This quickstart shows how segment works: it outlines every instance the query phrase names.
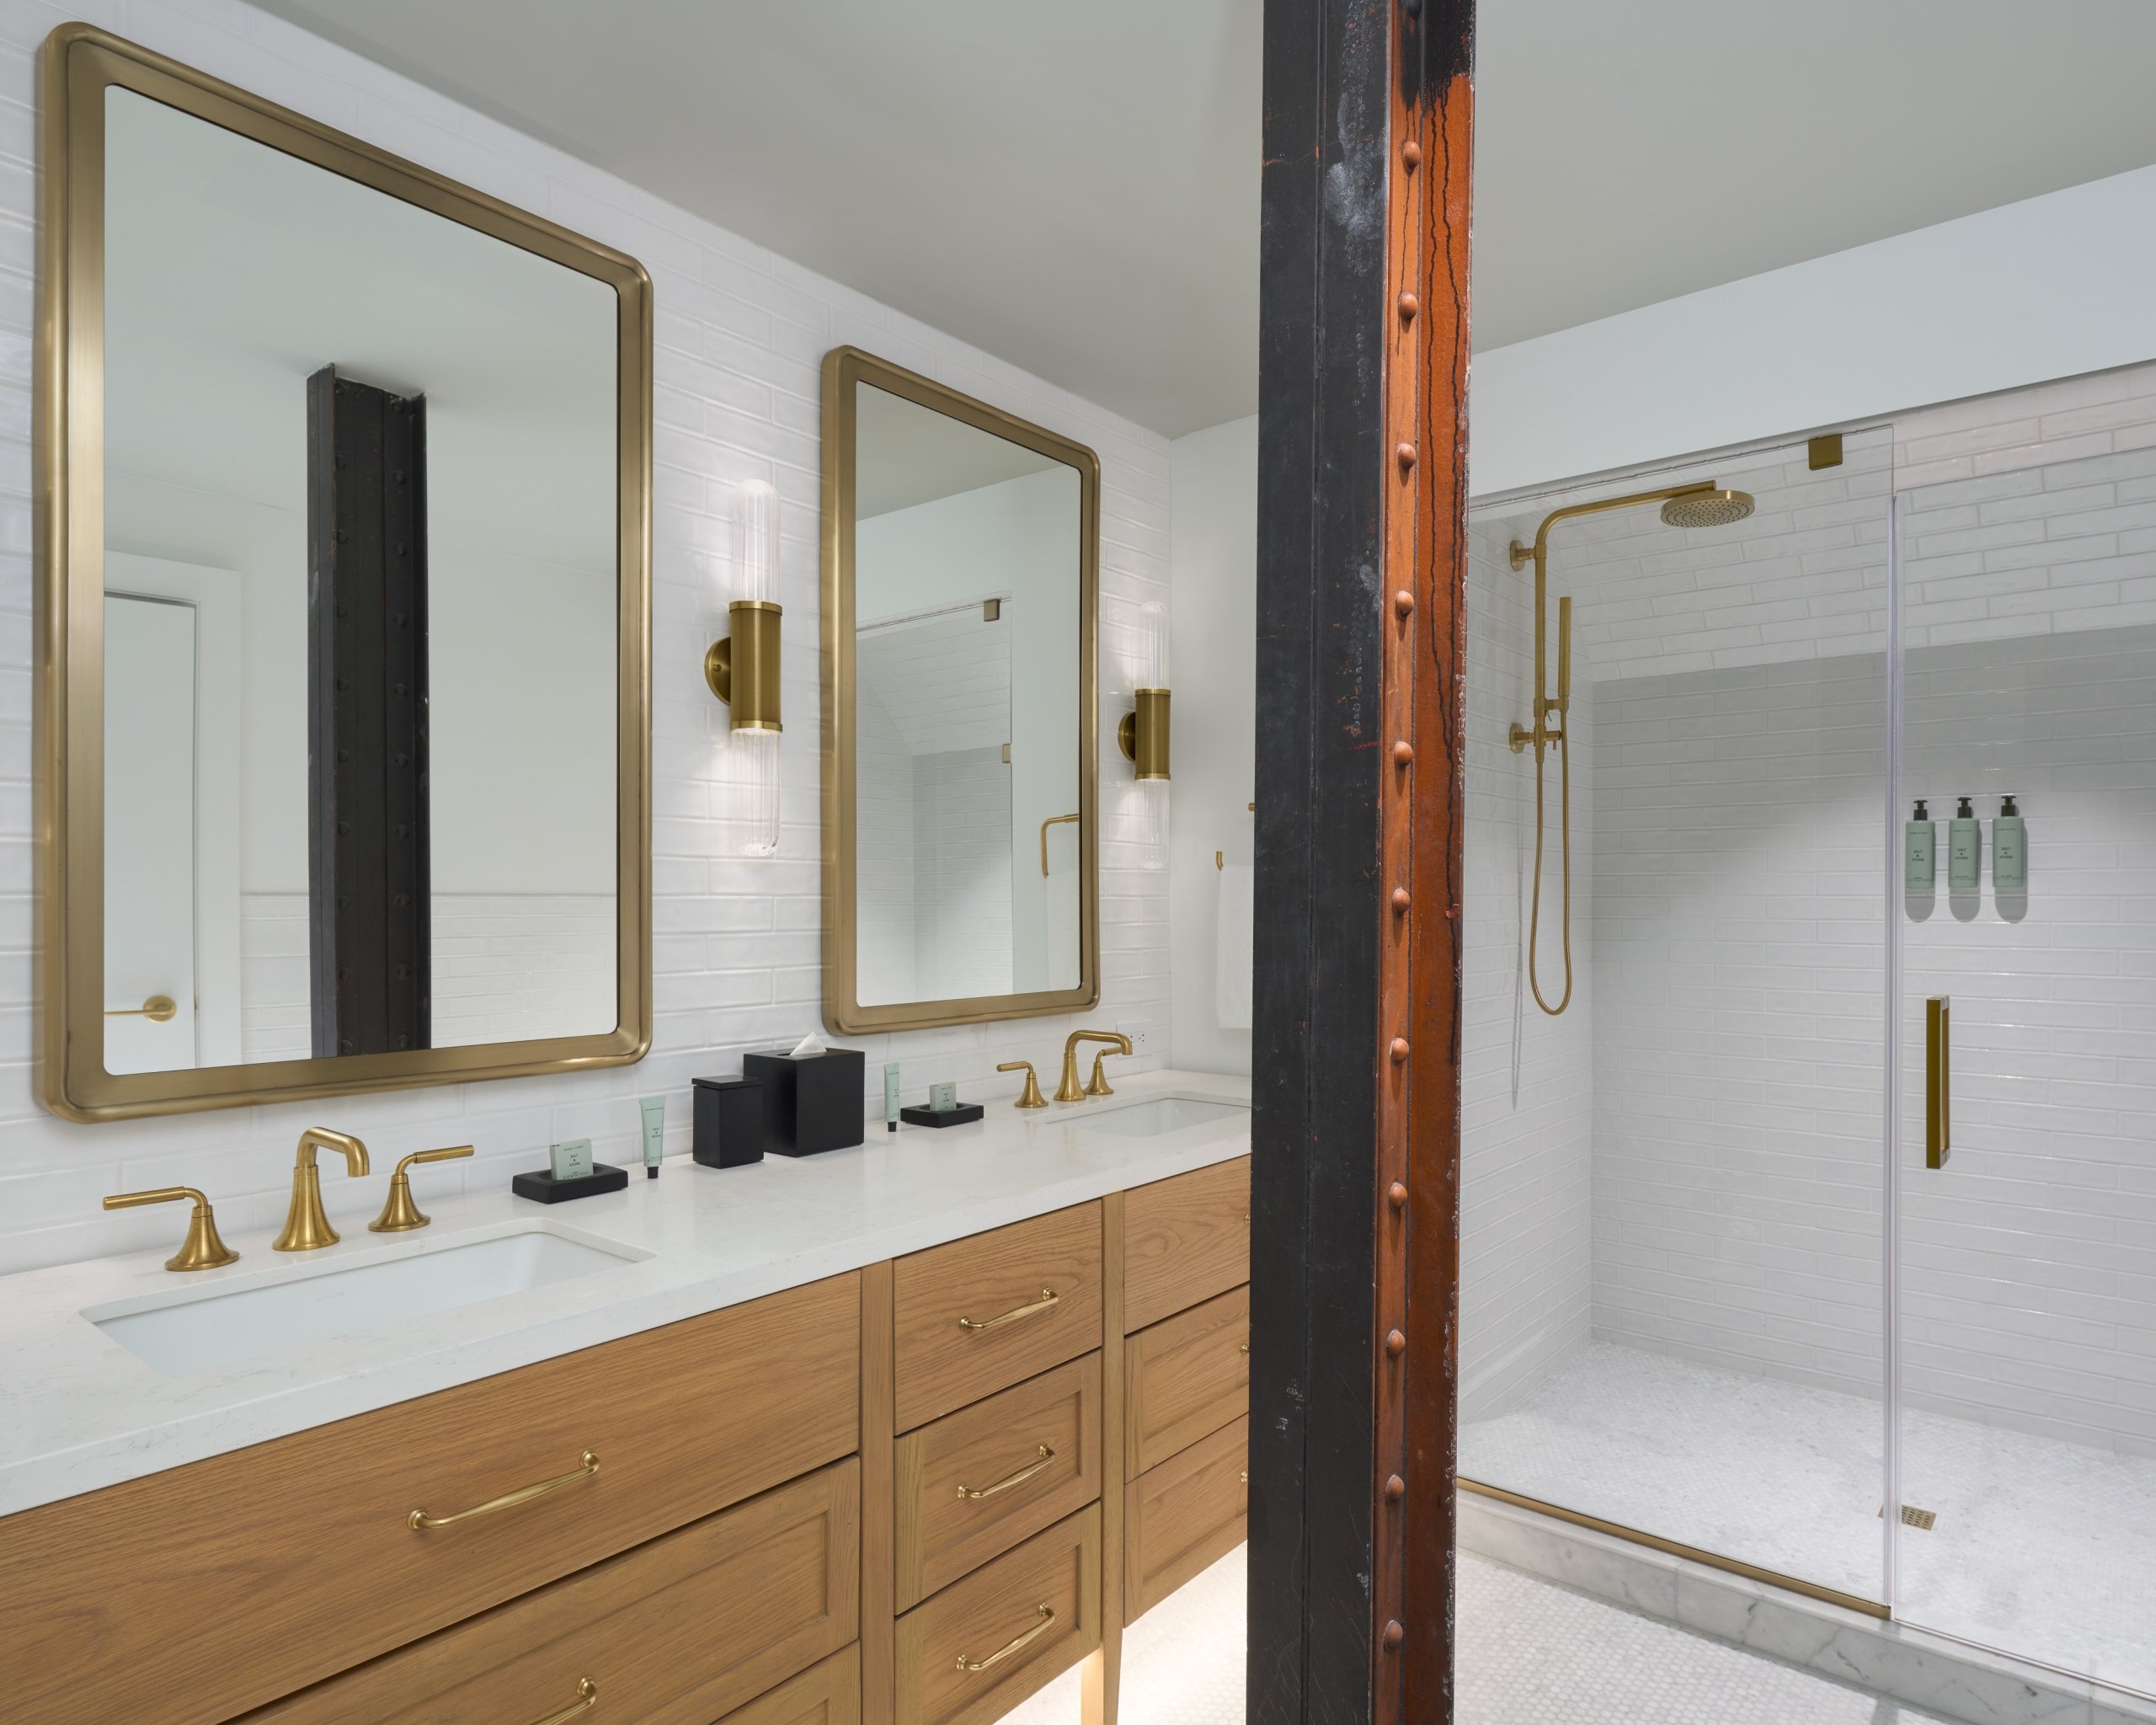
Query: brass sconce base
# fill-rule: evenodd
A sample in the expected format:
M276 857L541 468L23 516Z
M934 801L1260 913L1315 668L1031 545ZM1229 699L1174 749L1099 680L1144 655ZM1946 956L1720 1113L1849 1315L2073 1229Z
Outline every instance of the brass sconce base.
M728 607L732 634L710 644L703 665L707 683L716 698L732 708L732 729L781 731L780 670L782 609L778 604L759 601L736 601Z
M1140 689L1134 692L1134 710L1124 715L1118 725L1118 741L1120 751L1135 767L1139 780L1167 780L1170 777L1171 692L1165 689Z

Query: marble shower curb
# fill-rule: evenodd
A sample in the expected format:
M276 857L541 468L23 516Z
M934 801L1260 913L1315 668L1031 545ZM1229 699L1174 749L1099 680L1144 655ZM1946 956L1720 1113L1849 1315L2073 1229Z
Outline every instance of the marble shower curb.
M1865 1685L1908 1704L1973 1725L2156 1725L2156 1702L1977 1649L1910 1626L1888 1622L1470 1493L1457 1498L1460 1547L1530 1574L1829 1677Z

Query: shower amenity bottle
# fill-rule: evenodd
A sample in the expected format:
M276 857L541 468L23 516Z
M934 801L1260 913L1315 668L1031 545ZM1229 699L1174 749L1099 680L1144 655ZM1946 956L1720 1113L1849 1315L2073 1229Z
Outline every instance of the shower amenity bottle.
M1928 812L1925 798L1915 802L1913 817L1905 825L1905 889L1926 891L1935 887L1936 877L1936 828Z
M1973 813L1970 797L1960 796L1955 817L1949 825L1949 883L1951 889L1973 889L1978 886L1980 877L1981 825Z
M664 1152L665 1099L664 1096L643 1098L640 1104L643 1124L643 1155L648 1178L657 1179Z
M2012 794L2004 797L1993 830L1993 877L1994 891L2019 891L2026 886L2026 858L2025 824Z

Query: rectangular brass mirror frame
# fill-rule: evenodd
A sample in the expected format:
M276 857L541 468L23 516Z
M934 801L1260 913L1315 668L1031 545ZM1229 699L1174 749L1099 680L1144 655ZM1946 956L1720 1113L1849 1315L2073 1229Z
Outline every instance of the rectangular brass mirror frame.
M1098 858L1098 633L1099 462L1091 450L951 388L850 346L826 354L822 378L822 788L824 1012L829 1027L843 1034L858 1034L1072 1012L1097 1006L1100 996ZM1080 912L1081 981L1075 989L863 1007L857 1000L854 524L856 444L856 386L871 385L1075 467L1080 478Z
M42 1096L57 1114L89 1121L623 1065L642 1059L652 1039L648 816L651 285L636 260L169 59L86 24L57 27L41 48L41 174L35 419L39 753L38 807ZM103 206L104 90L120 86L612 286L618 296L617 1027L606 1034L119 1076L104 1071Z

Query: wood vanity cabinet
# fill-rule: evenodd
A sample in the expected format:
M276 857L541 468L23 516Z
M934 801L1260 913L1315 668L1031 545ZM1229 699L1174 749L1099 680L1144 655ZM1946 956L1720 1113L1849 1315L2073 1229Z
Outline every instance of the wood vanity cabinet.
M1247 1157L0 1519L0 1724L524 1725L585 1715L617 1725L985 1725L1082 1660L1087 1725L1115 1720L1122 1626L1242 1538L1247 1392Z

